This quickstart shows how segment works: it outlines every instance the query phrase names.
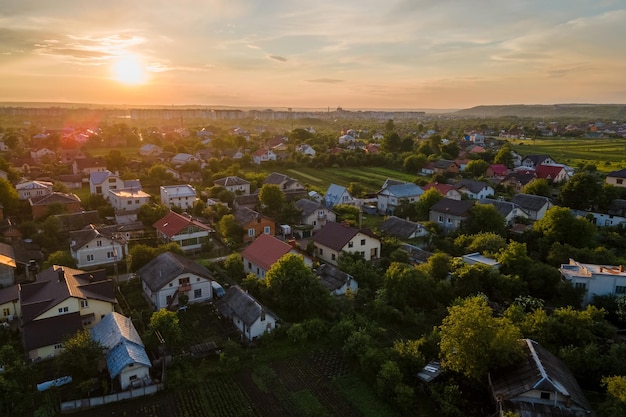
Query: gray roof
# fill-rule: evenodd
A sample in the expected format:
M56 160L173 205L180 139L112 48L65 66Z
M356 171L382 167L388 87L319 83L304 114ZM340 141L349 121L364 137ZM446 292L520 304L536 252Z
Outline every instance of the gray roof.
M465 216L469 215L469 211L476 201L472 200L457 200L446 198L444 197L436 203L431 207L431 211L449 214L457 216Z
M106 180L111 176L114 174L111 171L107 170L105 171L91 172L90 175L90 183L91 183L95 185L103 183Z
M348 282L353 277L349 274L342 271L337 267L329 264L322 264L314 271L319 277L322 285L330 291L334 291L340 288Z
M262 216L261 214L247 207L243 206L236 209L233 213L236 222L241 226L243 226L256 219Z
M184 273L190 273L208 279L212 279L212 273L203 266L181 255L170 252L166 252L157 256L136 272L154 293L160 290L178 276Z
M27 351L38 348L62 343L65 339L76 334L76 332L83 330L83 326L81 316L79 312L74 312L32 321L24 324L22 328L23 334L24 349Z
M550 201L547 197L534 195L530 194L518 194L512 197L512 202L513 202L523 209L535 211L539 210L546 204L550 203Z
M493 205L498 211L505 218L518 206L514 203L501 200L497 200L488 198L478 200L482 204L486 204Z
M267 312L267 310L253 297L240 287L236 285L228 288L225 294L217 303L218 310L222 315L230 318L231 317L235 316L242 320L247 326L250 326L259 319L263 311Z
M467 179L462 179L455 183L454 185L457 190L464 188L475 194L478 193L490 185L486 182Z
M359 230L343 224L329 221L312 237L313 241L332 249L340 252L356 234L360 232L375 238L369 229L363 229Z
M404 198L418 196L422 195L424 192L422 188L417 185L413 183L406 183L404 184L394 184L389 186L380 192L386 191L389 194L397 197L398 198Z
M130 318L124 316L115 312L112 312L107 315L91 329L92 338L100 343L106 350L106 361L110 376L114 378L121 373L121 371L131 364L140 364L144 366L151 367L151 363L145 350L143 343Z
M528 155L522 159L522 163L524 160L528 160L532 161L533 165L536 166L542 164L546 159L550 158L550 156L546 154L530 154L532 155Z
M620 178L626 178L626 169L621 169L621 170L609 172L607 175L607 177Z
M225 187L229 186L244 185L249 184L251 183L239 177L235 176L229 176L227 177L221 178L214 181L214 184Z
M55 215L61 222L61 227L63 231L69 231L78 230L83 228L91 224L101 224L102 221L97 210L93 210L91 211L86 211L75 213L71 213Z
M390 216L382 222L379 226L380 230L390 235L403 239L408 239L421 228L420 224L394 216Z
M302 198L295 202L296 207L302 211L303 216L307 217L312 214L319 210L325 209L325 207L319 203L305 198Z
M72 251L76 251L96 238L101 237L109 240L113 240L114 233L117 232L119 227L117 225L96 227L92 224L81 230L73 231L70 232L70 242L74 242L71 246Z
M327 206L332 207L340 203L341 196L345 193L347 193L347 189L345 187L335 184L330 184L324 196L324 200Z

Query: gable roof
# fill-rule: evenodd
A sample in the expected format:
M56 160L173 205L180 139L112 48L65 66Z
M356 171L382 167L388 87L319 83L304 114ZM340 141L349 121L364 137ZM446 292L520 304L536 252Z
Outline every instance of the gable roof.
M337 267L333 265L327 264L321 264L314 272L319 276L321 284L330 291L334 291L340 288L353 278L351 275L342 271Z
M313 241L320 244L337 251L342 250L348 243L352 239L360 232L374 238L376 237L367 229L362 229L360 230L341 223L329 221L312 237Z
M71 247L72 251L76 251L95 239L99 237L110 240L114 239L113 233L118 229L117 225L97 227L90 223L85 229L70 232L70 242L74 242ZM118 243L124 243L123 241Z
M228 177L221 178L213 181L215 185L218 185L224 187L250 184L251 183L239 177L235 176L226 176Z
M302 216L307 217L312 214L319 210L326 210L326 207L317 202L310 200L306 198L302 198L295 202L295 206L302 211Z
M512 197L512 201L523 209L535 211L539 210L547 204L551 203L550 199L546 197L529 194L518 194Z
M482 204L488 204L494 206L502 216L506 218L517 206L515 203L506 201L493 199L489 198L483 198L478 201Z
M238 207L233 213L235 220L240 226L244 226L252 221L265 216L247 207Z
M535 166L542 164L545 160L549 158L552 159L549 155L545 154L530 154L532 155L528 155L522 159L522 163L526 160L530 160L533 164Z
M156 292L160 290L178 276L184 273L190 273L209 280L213 278L212 273L205 267L181 255L170 252L164 252L153 259L136 272L152 291Z
M93 210L91 211L85 211L74 213L67 213L56 215L54 216L59 219L61 224L61 229L64 231L69 231L78 230L83 228L91 224L101 224L102 221L97 210Z
M114 378L120 374L122 370L131 364L140 364L147 367L151 367L151 363L148 357L141 339L130 318L128 318L116 312L111 312L103 317L91 330L92 339L96 340L107 350L106 355L106 361L110 376Z
M626 169L620 169L622 170L612 171L607 174L607 177L620 178L626 178Z
M573 375L562 361L538 343L530 339L522 340L525 356L523 360L512 366L495 373L491 377L493 393L496 399L502 401L510 400L528 391L537 390L552 392L557 392L565 397L571 398L572 402L579 407L590 411L589 415L593 415L590 405L578 383ZM554 408L558 408L559 415L566 416L573 416L578 415L573 408L568 409L555 405ZM541 401L528 399L538 405L542 405ZM518 403L523 401L514 401Z
M82 299L92 299L116 303L112 281L106 278L106 270L100 270L87 272L63 266L54 265L36 275L36 282L21 284L20 289L20 295L23 321L28 322L63 301L71 297Z
M391 185L384 189L379 192L382 193L386 193L397 197L398 198L404 198L423 195L424 191L421 187L413 183L405 183L401 184L395 184Z
M446 198L444 197L436 203L431 207L431 211L448 214L463 217L469 216L469 211L473 206L475 202L474 200L457 200Z
M96 185L101 184L105 181L110 177L114 176L114 175L111 171L107 170L105 171L91 172L90 175L90 180L89 178L90 183Z
M261 234L249 245L242 251L241 256L259 266L266 271L283 256L291 251L293 247L285 242L267 234Z
M66 338L76 334L77 331L83 330L83 326L80 312L75 312L54 316L44 319L31 321L23 325L23 337L24 347L26 351L38 348L62 343Z
M196 227L204 231L213 232L212 228L189 217L177 213L173 211L171 211L152 225L158 231L164 234L169 238L171 238L190 226Z
M457 182L454 185L457 190L465 189L469 191L474 194L476 194L480 192L489 186L489 184L485 182L468 179L462 179Z
M536 167L535 172L537 177L543 179L554 180L564 168L561 166L549 165L545 165L541 164Z
M43 181L27 181L18 184L15 186L16 190L24 190L45 189L52 189L53 184L51 182Z
M256 299L245 291L240 287L236 285L228 288L224 296L218 300L217 305L219 312L226 317L238 316L247 326L250 326L256 322L261 316L262 312L268 312Z
M380 230L390 235L403 239L408 239L422 227L419 223L417 223L394 216L390 216L382 222L379 226Z
M536 176L534 172L514 172L506 175L504 181L509 181L514 180L518 182L522 185L525 185L531 182L532 180L536 178Z
M328 188L324 196L324 199L327 205L332 206L336 205L336 204L340 203L341 197L345 193L349 194L346 188L337 184L331 183Z
M433 167L436 169L447 169L454 165L457 165L455 161L443 159L441 159L434 162Z
M435 182L434 183L430 183L426 185L422 188L426 191L432 188L433 188L439 192L440 194L445 195L450 191L455 189L454 185Z
M79 203L81 202L80 198L75 194L69 194L58 192L53 192L53 193L46 195L34 197L29 199L30 206L47 206L53 204L70 204L78 202Z

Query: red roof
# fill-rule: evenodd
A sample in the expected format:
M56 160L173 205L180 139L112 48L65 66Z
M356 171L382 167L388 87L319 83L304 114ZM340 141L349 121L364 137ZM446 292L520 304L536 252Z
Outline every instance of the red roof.
M454 189L456 188L452 185L448 184L443 184L435 182L436 183L430 183L426 185L422 188L426 191L432 188L436 189L439 193L445 196L449 191Z
M258 156L260 157L268 153L268 150L263 148L261 148L259 149L253 153L253 156Z
M507 174L508 170L508 169L505 165L501 164L493 164L490 166L494 173L494 175L503 176Z
M187 217L171 211L171 212L153 224L153 226L157 231L161 232L170 238L178 234L187 227L194 226L212 233L213 229L206 225Z
M546 165L541 164L536 167L535 171L537 178L540 178L550 180L554 180L564 168L560 166Z
M292 246L268 234L261 234L247 247L244 250L241 254L243 258L257 265L266 271L283 256L288 253L293 249Z

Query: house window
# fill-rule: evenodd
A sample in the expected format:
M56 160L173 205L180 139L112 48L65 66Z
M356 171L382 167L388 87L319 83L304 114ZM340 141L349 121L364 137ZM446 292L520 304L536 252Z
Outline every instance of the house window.
M248 269L250 269L251 271L252 267L251 262L248 262Z
M452 223L452 219L450 218L448 218L447 221L448 224L451 224Z
M194 298L201 298L202 296L202 289L195 289L194 292Z
M116 183L116 179L114 178L109 178L108 181L108 183L113 184L111 183Z
M102 242L101 240L97 240L96 242L96 246L98 247L102 247Z
M86 258L87 258L87 262L93 262L94 260L94 255L92 254L88 254Z
M102 188L101 186L97 186L96 189L96 194L102 194Z
M166 302L169 306L171 304L172 300L172 295L167 295L166 298Z
M255 232L254 228L249 228L248 231L248 236L250 237L254 237L255 233Z
M577 289L586 289L587 287L586 283L578 282L576 282L574 286Z
M625 294L626 292L626 286L616 286L615 293L618 294Z
M444 217L441 215L438 216L438 221L439 223L443 223L444 221Z
M264 229L264 234L269 234L271 233L271 229L270 226L265 226Z
M366 243L366 239L361 239L361 246L364 246Z
M365 257L365 253L366 252L362 251L360 253L363 258Z
M4 308L3 311L3 316L6 317L10 315L10 309L8 308Z
M623 179L617 179L616 182L616 184L620 184L619 185L623 184Z
M351 241L349 242L348 243L348 247L351 248L353 247L353 242Z
M133 381L137 379L137 375L132 375L129 377L129 381ZM129 367L133 365L134 364L130 364Z
M551 396L549 392L541 392L540 397L542 399L546 400L550 400L550 396Z
M331 257L334 262L336 259L336 254L332 253L334 254L331 254Z
M88 300L81 300L81 308L88 308Z
M322 255L323 255L323 250L321 247L319 250L319 254Z
M112 251L108 251L107 254L107 258L110 259L114 258L115 257L115 253Z
M128 206L132 205L132 201L130 200L128 200L127 203L127 205L130 205Z
M266 320L266 316L265 311L262 310L261 313L260 317L260 321L264 321Z
M63 344L56 344L54 347L55 350L59 350L63 348Z
M69 309L66 305L66 307L62 307L58 308L58 312L59 314L66 313L70 310Z
M172 287L173 285L173 283L171 283L170 282L169 287Z
M180 278L179 281L179 285L185 285L190 283L190 281L189 277L183 277L185 278Z

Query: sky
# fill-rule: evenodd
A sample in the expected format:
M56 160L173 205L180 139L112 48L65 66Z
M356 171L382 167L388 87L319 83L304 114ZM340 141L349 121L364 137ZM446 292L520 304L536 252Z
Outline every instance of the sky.
M461 109L479 105L580 103L626 103L626 0L175 0L0 0L0 102L65 102L132 105L188 105L284 108L405 109Z

